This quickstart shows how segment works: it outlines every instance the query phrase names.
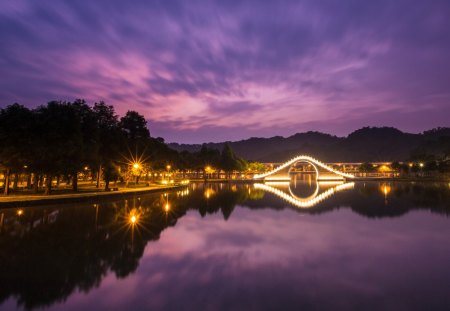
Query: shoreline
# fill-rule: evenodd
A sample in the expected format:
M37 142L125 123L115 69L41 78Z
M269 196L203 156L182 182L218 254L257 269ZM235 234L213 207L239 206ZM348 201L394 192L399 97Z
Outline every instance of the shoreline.
M125 197L138 194L147 194L173 190L189 186L185 184L181 185L163 186L152 186L140 188L123 188L117 191L107 191L83 192L63 194L43 195L34 195L0 196L0 209L11 208L34 206L49 204L61 204L83 202L94 201L100 199L106 199L119 197ZM363 182L368 181L412 182L429 182L450 183L449 179L429 178L410 178L369 177L363 178L348 179L347 181ZM195 183L237 183L248 184L262 182L262 180L246 179L191 179L190 182Z
M7 196L0 197L0 209L9 208L36 206L48 204L62 204L71 203L86 202L91 200L106 199L117 197L125 197L138 194L145 194L169 191L185 187L188 185L174 185L172 186L154 186L139 188L126 188L115 191L102 191L79 193L45 195L37 195Z

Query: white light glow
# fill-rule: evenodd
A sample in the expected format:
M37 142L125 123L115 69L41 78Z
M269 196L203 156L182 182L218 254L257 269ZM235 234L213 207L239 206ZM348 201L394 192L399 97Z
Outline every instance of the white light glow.
M260 189L274 194L295 206L301 208L310 208L329 197L335 193L343 190L350 189L354 187L354 182L346 183L338 185L323 192L317 195L313 198L306 200L301 200L290 195L280 190L265 184L255 183L254 186L256 189Z
M296 162L303 161L307 162L311 164L315 167L316 165L328 171L338 175L342 177L351 178L355 178L355 176L351 174L345 173L335 170L331 167L320 161L316 159L306 155L300 155L288 161L276 168L266 173L262 174L258 174L254 175L253 179L262 179L272 175L296 163ZM320 177L316 169L317 175L317 180L336 180L340 177L330 177L328 176ZM282 178L276 178L276 180L285 180Z

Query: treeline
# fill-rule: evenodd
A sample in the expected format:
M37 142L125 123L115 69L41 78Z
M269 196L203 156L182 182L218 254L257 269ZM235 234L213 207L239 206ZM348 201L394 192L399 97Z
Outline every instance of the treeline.
M96 175L97 188L103 178L106 191L111 181L115 181L129 172L134 162L138 162L149 171L163 171L170 165L173 171L199 170L204 172L209 166L212 170L221 170L228 173L248 168L263 169L260 165L249 164L234 154L229 145L224 146L223 150L209 149L205 146L198 152L178 152L169 148L161 137L151 138L146 119L136 111L129 111L120 118L113 107L101 101L91 106L81 99L73 102L53 101L33 109L15 103L0 110L0 167L4 172L4 195L9 193L11 180L15 189L20 175L27 175L29 179L26 185L32 185L35 191L39 191L39 186L45 180L46 194L51 192L53 180L63 178L70 182L74 191L78 190L78 175L87 169Z
M422 161L450 159L450 127L437 128L418 134L406 133L391 127L364 127L353 132L346 137L340 137L318 132L312 132L298 133L285 138L280 136L268 138L251 138L239 141L230 142L229 144L238 155L247 159L251 159L262 162L282 162L299 154L310 154L326 162L383 162L406 161ZM173 149L181 151L186 150L191 152L200 150L201 145L175 144L168 145ZM208 148L222 149L224 143L207 143Z
M63 177L71 179L73 191L78 189L77 174L87 167L97 174L97 187L101 176L104 180L107 189L109 181L117 179L120 165L137 154L142 155L156 167L165 165L164 160L169 161L177 157L177 152L168 148L160 138L151 138L145 118L135 111L129 111L122 117L118 116L113 106L107 105L103 102L96 103L91 107L83 99L72 102L53 101L32 110L16 103L0 110L0 164L5 171L4 193L8 195L10 179L13 174L16 180L20 174L27 174L35 180L29 180L37 192L39 183L45 178L47 194L51 191L53 177Z

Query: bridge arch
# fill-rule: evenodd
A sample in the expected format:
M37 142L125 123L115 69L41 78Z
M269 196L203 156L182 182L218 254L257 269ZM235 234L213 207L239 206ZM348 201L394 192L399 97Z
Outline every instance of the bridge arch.
M273 179L289 180L289 172L291 168L295 163L300 162L306 162L312 165L316 172L316 180L343 179L352 179L356 177L354 175L342 172L336 170L324 163L319 160L307 155L299 155L287 161L281 165L274 169L268 172L261 174L255 174L253 178L257 180L269 178L274 177ZM333 174L336 175L336 178L326 178L319 173L319 168L320 168Z
M297 161L293 163L291 164L293 165L288 166L289 168L287 174L288 172L288 177L290 173L295 164L300 163L298 162L306 163L310 164L314 169L316 178L316 182L318 180L319 176L319 170L317 166L315 164L308 161L306 161L302 159L302 160Z

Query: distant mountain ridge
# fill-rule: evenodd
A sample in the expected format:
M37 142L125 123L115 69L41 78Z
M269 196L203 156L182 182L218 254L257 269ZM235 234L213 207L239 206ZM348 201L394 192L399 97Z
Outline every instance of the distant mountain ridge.
M308 154L316 157L324 161L331 162L397 161L408 160L413 154L432 153L438 156L448 156L450 149L450 128L446 127L433 129L419 134L406 133L392 127L364 127L353 132L346 137L339 137L324 133L312 131L302 133L298 133L288 137L276 136L268 138L261 138L253 137L248 139L232 142L206 143L206 147L221 150L225 143L229 143L231 147L237 155L248 160L252 160L264 162L281 162L299 154ZM186 144L170 143L169 147L178 151L198 152L203 144Z

